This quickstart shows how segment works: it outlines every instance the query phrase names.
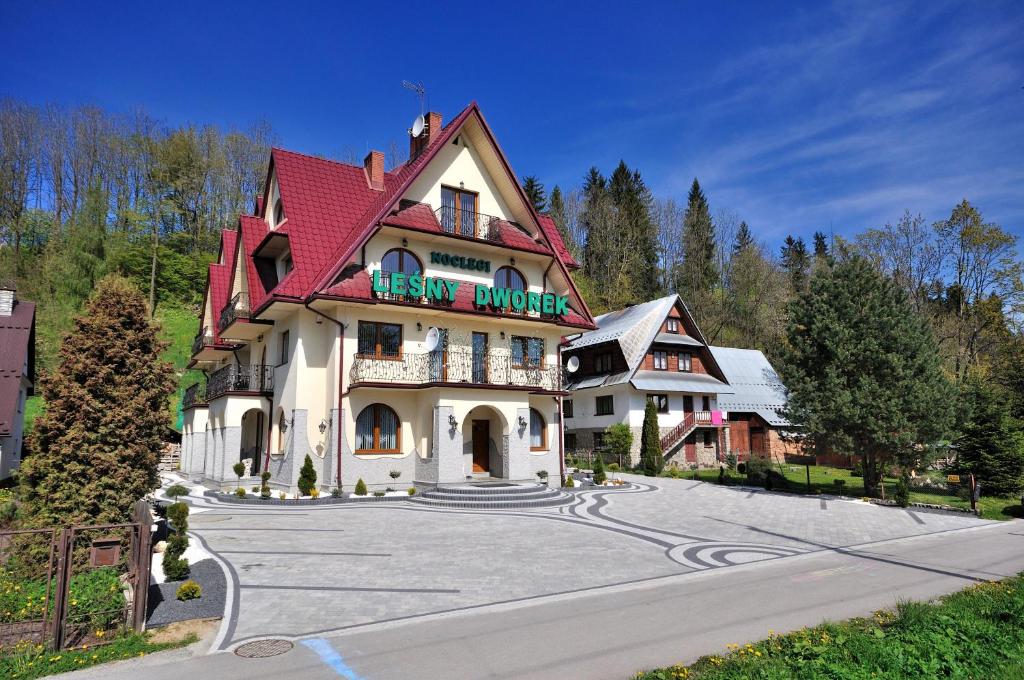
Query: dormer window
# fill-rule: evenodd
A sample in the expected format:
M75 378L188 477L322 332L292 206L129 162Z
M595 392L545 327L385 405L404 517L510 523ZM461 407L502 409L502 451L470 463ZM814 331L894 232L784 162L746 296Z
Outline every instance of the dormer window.
M679 323L677 319L671 318L667 320L666 329L668 333L679 333Z
M286 218L282 202L279 197L275 202L273 216L275 228L281 224Z

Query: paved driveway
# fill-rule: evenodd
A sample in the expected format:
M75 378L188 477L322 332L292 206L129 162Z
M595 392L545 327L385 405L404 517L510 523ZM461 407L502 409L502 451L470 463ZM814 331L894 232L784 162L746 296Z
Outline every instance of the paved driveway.
M301 637L428 615L571 593L756 562L765 562L883 540L949 531L987 523L972 517L908 511L837 499L786 495L680 480L625 477L635 484L631 489L580 492L572 507L520 512L449 511L426 509L406 503L285 508L218 505L199 499L189 526L229 568L235 581L230 614L215 647L226 650L252 638L271 636Z

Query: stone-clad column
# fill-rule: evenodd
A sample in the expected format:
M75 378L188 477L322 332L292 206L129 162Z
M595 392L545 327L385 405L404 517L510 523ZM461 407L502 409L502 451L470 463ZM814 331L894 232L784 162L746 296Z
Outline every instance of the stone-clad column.
M526 407L517 409L516 419L510 423L510 432L508 438L508 449L507 453L508 467L507 478L515 480L531 479L534 475L529 458L530 453L529 436L530 408ZM520 425L520 421L525 422L527 425Z
M433 451L437 461L439 483L456 483L465 481L466 473L464 468L463 449L464 435L457 426L453 428L449 422L449 416L453 415L453 410L451 406L435 406L434 411L433 436Z

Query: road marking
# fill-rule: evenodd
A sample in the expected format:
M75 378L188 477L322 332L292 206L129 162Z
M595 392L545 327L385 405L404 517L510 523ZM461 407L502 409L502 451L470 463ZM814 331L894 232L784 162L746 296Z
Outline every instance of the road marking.
M825 510L827 510L827 505L826 500L822 498L821 500L820 498L820 509Z
M925 521L915 513L907 509L906 512L911 517L919 524L924 525Z
M326 639L320 638L314 638L301 641L302 644L317 653L323 663L335 671L338 675L351 680L364 680L354 670L347 666L341 656Z

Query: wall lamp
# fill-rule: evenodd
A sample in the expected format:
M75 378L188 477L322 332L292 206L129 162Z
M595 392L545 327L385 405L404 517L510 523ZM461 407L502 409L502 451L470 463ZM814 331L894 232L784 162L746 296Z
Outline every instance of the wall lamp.
M326 419L322 419L318 427L319 431L321 435L325 433L327 429L332 423L332 419L330 420Z
M417 331L421 331L422 330L422 326L421 322L416 322L416 327Z
M453 414L449 414L448 417L448 422L451 428L453 429L456 427L457 423L456 419Z
M518 423L521 428L525 428L527 424L527 422L524 416L520 415L518 417Z

